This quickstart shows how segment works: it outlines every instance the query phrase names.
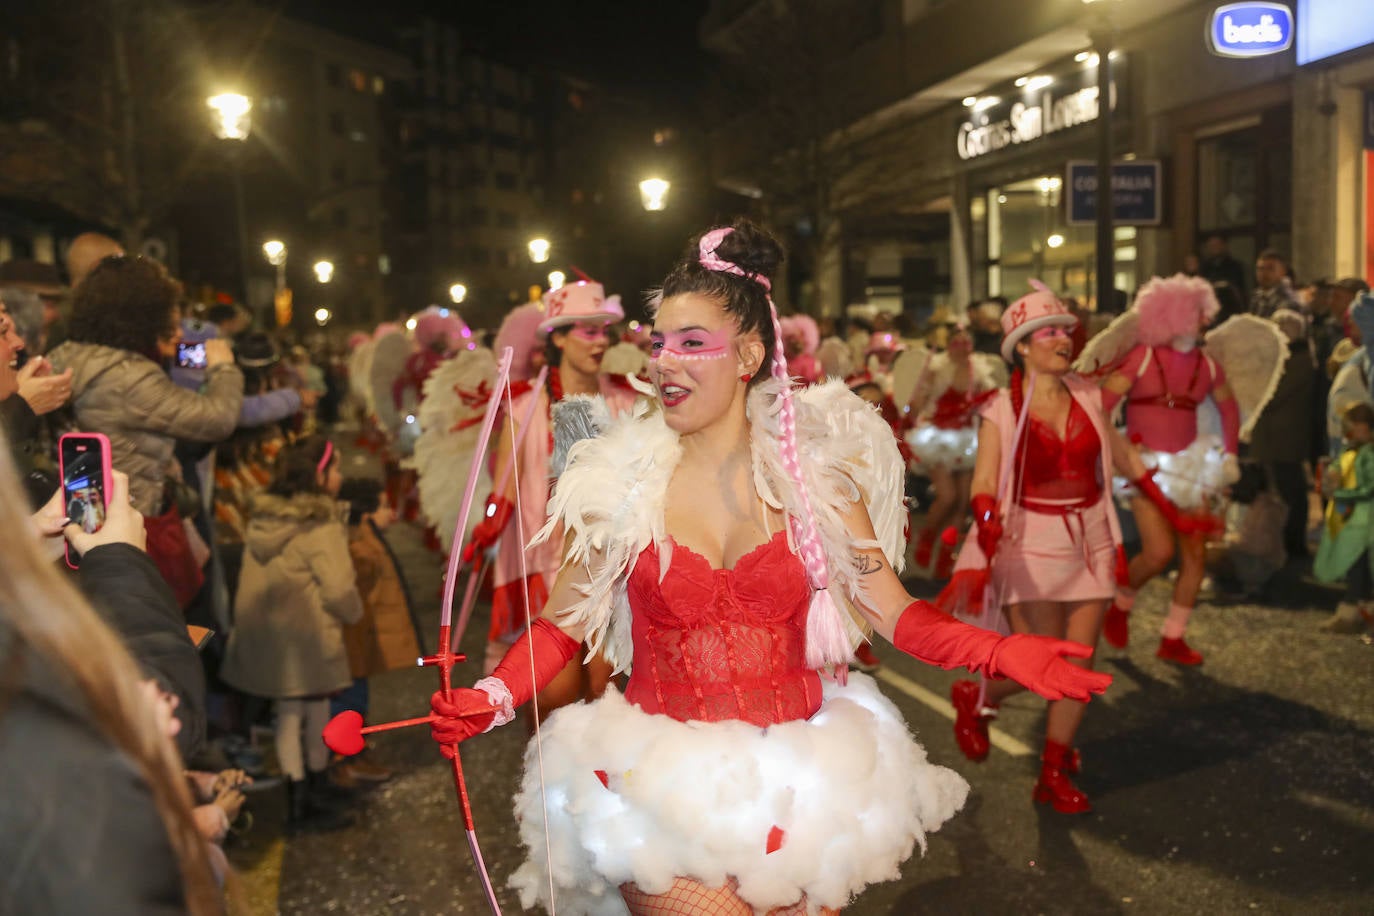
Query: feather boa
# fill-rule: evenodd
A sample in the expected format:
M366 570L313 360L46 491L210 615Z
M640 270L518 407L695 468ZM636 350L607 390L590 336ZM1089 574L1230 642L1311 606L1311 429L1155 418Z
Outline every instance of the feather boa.
M550 520L533 539L538 544L563 531L569 539L565 561L585 568L588 578L579 588L583 598L562 613L563 622L583 627L590 649L604 652L618 673L629 668L632 658L631 621L625 582L636 558L652 542L658 547L661 576L671 563L672 544L664 528L664 503L667 487L682 453L678 438L651 405L641 399L631 412L607 424L601 435L574 443L549 505ZM903 464L893 435L876 411L836 380L795 393L798 448L804 478L829 563L832 595L841 601L838 611L851 647L864 637L864 628L852 605L863 598L864 581L854 550L877 547L899 573L904 561ZM794 518L800 513L800 494L783 466L777 443L779 382L767 381L756 386L749 396L754 483L762 501ZM844 517L850 504L863 499L878 537L873 541L854 541ZM826 660L837 665L847 663L848 656Z

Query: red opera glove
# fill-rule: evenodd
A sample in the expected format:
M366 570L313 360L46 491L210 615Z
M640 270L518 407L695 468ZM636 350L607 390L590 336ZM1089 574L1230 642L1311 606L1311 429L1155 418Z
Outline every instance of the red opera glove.
M971 506L977 527L977 543L990 564L1004 532L999 518L997 500L989 494L977 494L972 497Z
M508 722L514 717L514 709L528 701L554 678L578 652L580 644L547 619L539 618L509 649L490 677L481 680L472 688L453 689L448 700L440 690L431 696L431 711L436 718L431 724L431 733L449 757L449 746Z
M514 514L514 505L503 496L492 496L488 498L483 520L475 527L461 559L465 562L471 562L479 551L485 551L496 542Z
M897 622L892 641L896 647L921 661L948 669L963 666L991 677L1008 677L1048 699L1069 698L1087 700L1091 693L1102 693L1111 682L1112 676L1078 667L1065 660L1071 657L1085 658L1091 656L1093 649L1082 644L1028 634L1017 634L1004 638L993 632L958 621L923 601L915 600L907 607Z
M1132 481L1132 485L1155 506L1178 533L1188 535L1203 529L1207 526L1187 516L1163 492L1154 479L1157 470L1151 469L1137 479Z

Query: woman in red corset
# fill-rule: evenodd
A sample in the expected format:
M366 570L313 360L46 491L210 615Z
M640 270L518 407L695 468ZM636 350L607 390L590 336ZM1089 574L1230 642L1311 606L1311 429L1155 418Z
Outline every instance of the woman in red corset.
M1163 499L1135 452L1105 419L1098 387L1071 372L1072 344L1069 334L1077 319L1042 285L1004 312L1002 355L1016 366L1009 386L981 408L971 504L976 525L961 551L952 583L939 602L957 613L977 614L980 625L990 629L1057 637L1085 647L1072 663L1087 668L1124 561L1119 525L1110 499L1113 466L1134 480L1141 492ZM1080 764L1072 743L1086 707L1079 698L1067 697L1050 700L1041 774L1033 793L1036 801L1052 803L1057 812L1076 813L1090 811L1089 799L1070 781ZM957 713L955 729L960 748L972 760L982 760L988 753L988 723L1001 700L1022 687L1010 681L956 681L951 697Z
M922 369L906 411L916 424L903 435L920 471L931 481L934 497L918 537L914 561L924 571L930 568L933 554L938 553L932 575L938 579L949 579L954 562L953 550L938 547L937 537L947 526L958 523L968 502L977 445L977 411L1006 380L995 355L974 354L972 337L967 324L952 324L945 352L932 355Z
M433 703L435 739L446 746L503 723L586 642L622 670L632 667L626 690L556 711L531 744L516 807L529 858L512 878L526 908L553 903L569 912L659 914L836 912L869 883L889 879L914 847L960 807L968 787L955 773L928 763L892 704L860 673L843 677L855 643L873 629L924 662L1014 678L1049 696L1086 698L1110 680L1064 661L1087 649L1035 636L1002 637L951 619L905 593L894 568L902 553L902 465L892 436L877 416L838 382L792 391L768 286L782 256L776 241L746 220L703 234L664 282L655 322L651 356L657 403L605 424L599 436L574 445L551 502L544 538L563 531L564 561L542 615L488 678Z

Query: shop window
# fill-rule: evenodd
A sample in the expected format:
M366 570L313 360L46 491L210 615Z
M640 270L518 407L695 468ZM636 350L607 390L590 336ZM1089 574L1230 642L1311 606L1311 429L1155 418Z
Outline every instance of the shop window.
M1220 235L1226 239L1232 256L1250 266L1258 252L1271 246L1286 253L1291 250L1292 184L1291 108L1285 106L1265 111L1245 124L1212 136L1199 136L1196 146L1196 187L1197 215L1195 237L1199 244L1210 235Z
M985 258L988 295L1001 295L1014 300L1030 290L1029 280L1038 278L1056 292L1091 304L1094 297L1095 229L1092 225L1071 226L1066 224L1062 177L1042 175L990 189L982 197L974 200L970 211L976 235ZM1136 234L1135 227L1116 227L1114 286L1130 295L1135 286Z

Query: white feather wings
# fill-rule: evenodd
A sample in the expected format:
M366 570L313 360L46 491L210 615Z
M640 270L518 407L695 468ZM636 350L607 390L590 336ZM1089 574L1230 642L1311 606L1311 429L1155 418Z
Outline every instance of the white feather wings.
M603 651L619 672L629 668L632 658L630 612L624 583L637 557L650 543L657 544L662 575L671 562L671 544L664 527L664 496L681 453L677 436L647 402L639 401L632 412L608 423L600 436L575 443L549 505L550 521L535 538L537 543L562 532L567 536L567 562L583 567L587 574L580 601L563 611L562 620L583 626L590 647ZM857 601L863 586L854 550L877 546L899 572L903 563L906 511L903 499L903 467L893 434L875 411L836 380L795 393L798 449L806 485L829 562L833 595L839 603ZM755 485L763 501L797 518L802 504L795 484L785 472L778 447L777 382L759 384L749 398ZM857 542L850 536L844 514L853 501L861 499L866 505L877 536L875 542ZM851 609L847 622L852 642L861 638L862 629Z

